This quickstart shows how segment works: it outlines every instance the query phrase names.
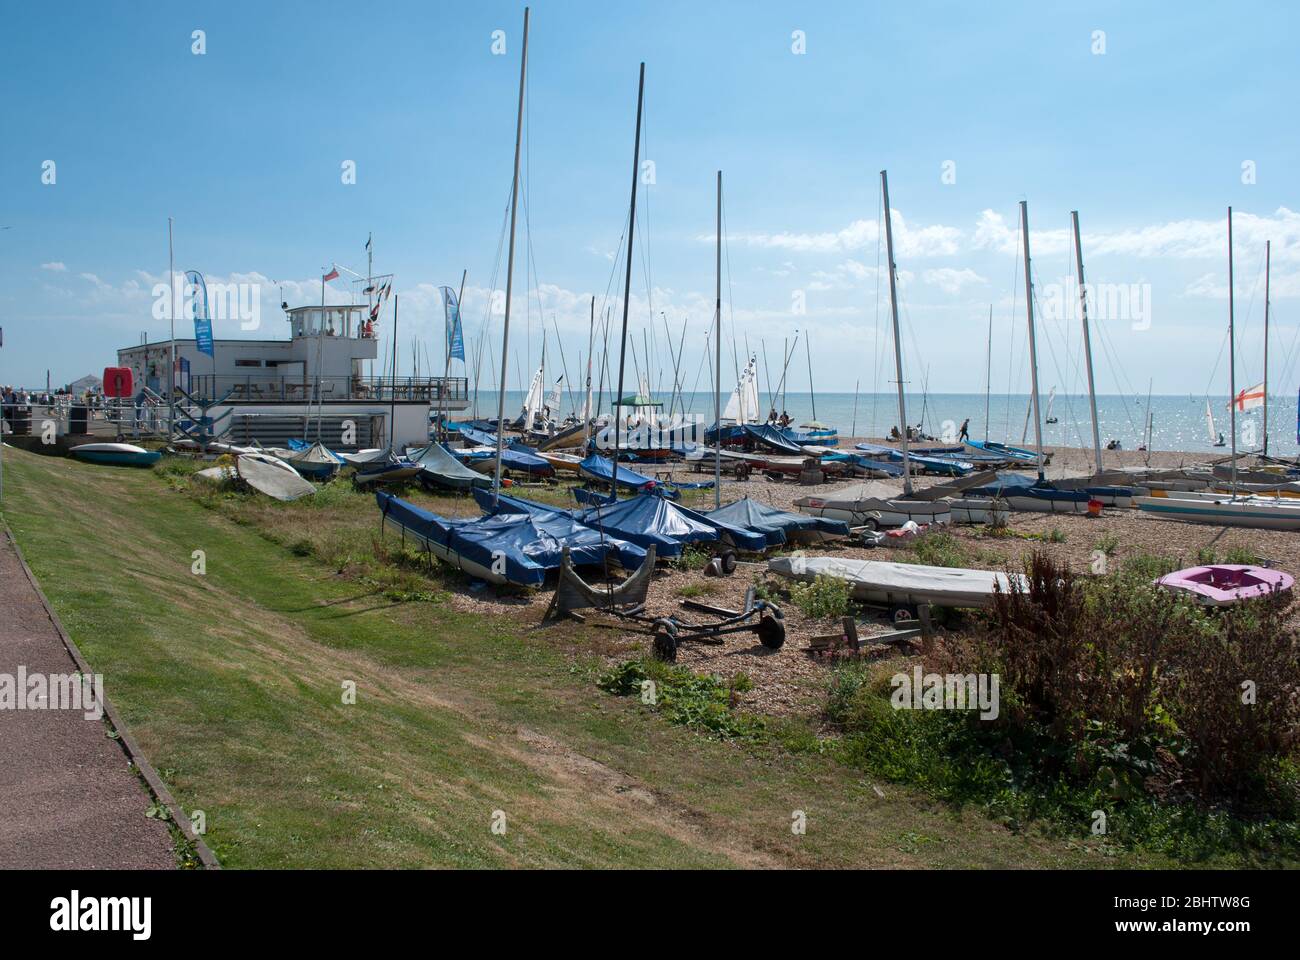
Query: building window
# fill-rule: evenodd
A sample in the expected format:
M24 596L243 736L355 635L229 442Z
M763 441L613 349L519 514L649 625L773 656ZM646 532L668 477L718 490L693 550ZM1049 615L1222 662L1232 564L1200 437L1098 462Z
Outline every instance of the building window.
M261 367L263 362L259 359L235 359L235 366L240 367Z

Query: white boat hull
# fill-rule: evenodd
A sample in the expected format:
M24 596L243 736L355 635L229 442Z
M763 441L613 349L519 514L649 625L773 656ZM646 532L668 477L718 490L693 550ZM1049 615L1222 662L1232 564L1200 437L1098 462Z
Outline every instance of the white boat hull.
M398 533L405 539L414 542L435 556L476 578L498 585L502 585L508 582L505 577L480 564L466 558L442 545L408 529L391 517L385 516L383 522L385 527Z
M910 521L920 524L946 524L952 522L951 510L947 501L913 501L870 499L851 501L828 501L817 498L805 498L795 503L799 512L812 516L843 521L851 527L900 527Z
M1137 497L1134 502L1144 515L1159 519L1179 520L1185 522L1270 530L1293 531L1300 530L1300 504L1293 505L1287 500L1248 498L1233 499L1211 495L1190 493L1183 496Z
M829 576L847 581L855 599L865 602L893 606L907 606L925 603L954 607L982 607L990 605L995 588L1008 592L1012 586L1007 574L995 571L940 567L884 561L858 560L824 557L779 557L768 561L768 572L808 582L819 576Z

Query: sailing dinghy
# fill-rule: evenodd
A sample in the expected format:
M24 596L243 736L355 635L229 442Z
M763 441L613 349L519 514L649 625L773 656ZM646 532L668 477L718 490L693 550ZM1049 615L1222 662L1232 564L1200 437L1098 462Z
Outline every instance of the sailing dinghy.
M1010 592L1012 582L1004 572L843 558L789 556L768 560L768 571L777 575L806 582L824 576L847 581L855 600L892 606L913 606L924 603L953 607L984 607L990 605L995 589ZM1025 581L1020 575L1015 575L1023 588Z
M105 465L130 466L150 466L158 462L161 457L161 452L148 450L134 445L123 443L90 443L73 447L68 451L73 457L87 462Z

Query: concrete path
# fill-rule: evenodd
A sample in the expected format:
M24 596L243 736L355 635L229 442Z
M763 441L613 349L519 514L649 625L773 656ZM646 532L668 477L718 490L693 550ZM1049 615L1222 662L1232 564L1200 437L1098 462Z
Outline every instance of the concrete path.
M86 719L84 711L64 709L17 710L0 707L0 869L31 868L175 868L171 837L165 823L144 816L153 800L128 766L127 756L117 742L107 737L103 719ZM4 530L0 527L0 697L5 683L16 684L21 666L28 675L76 674L78 670ZM111 698L111 677L105 692Z

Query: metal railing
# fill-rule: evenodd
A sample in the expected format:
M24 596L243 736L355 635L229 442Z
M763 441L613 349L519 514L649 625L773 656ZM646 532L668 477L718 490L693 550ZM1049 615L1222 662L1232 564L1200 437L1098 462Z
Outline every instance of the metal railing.
M468 379L461 377L323 377L318 381L312 377L280 378L255 375L236 376L191 374L189 393L194 397L209 400L221 398L229 392L229 400L243 402L313 402L335 400L385 400L463 403L469 400Z

